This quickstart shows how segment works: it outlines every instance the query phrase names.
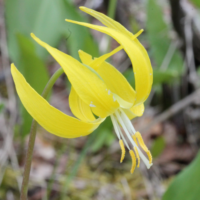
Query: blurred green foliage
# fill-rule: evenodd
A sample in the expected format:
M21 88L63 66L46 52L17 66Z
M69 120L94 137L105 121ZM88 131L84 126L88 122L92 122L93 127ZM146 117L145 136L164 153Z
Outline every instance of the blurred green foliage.
M91 151L95 153L96 152L100 150L104 145L106 146L110 146L115 139L115 134L113 134L113 126L110 118L106 118L106 120L99 126L97 130L94 131L95 137L95 141L91 146Z
M0 113L2 113L4 109L4 104L2 103L0 103Z
M190 2L194 4L196 7L200 8L200 1L198 0L190 0Z
M170 29L165 22L163 18L163 14L161 6L158 5L158 1L154 0L149 0L146 6L147 14L146 28L147 32L146 31L147 40L149 44L150 48L150 54L152 58L154 70L153 71L153 86L158 86L164 83L170 83L177 79L181 76L184 71L184 64L183 59L180 53L176 48L169 36L170 34ZM131 69L129 69L124 72L124 75L132 86L135 87L134 75ZM133 27L138 27L137 23L132 19L130 20ZM135 32L136 28L133 28Z
M25 76L28 81L30 85L34 86L34 88L37 92L41 94L49 78L47 70L45 65L43 61L37 56L35 51L35 47L31 39L21 34L17 34L17 38L19 51L19 64L21 73ZM23 127L22 125L23 134L25 134L29 133L32 120L32 118L28 113L25 108L24 109L22 103L21 105L21 115L23 119Z
M177 50L169 36L170 34L169 29L163 18L163 12L161 8L157 3L159 2L154 0L149 0L147 4L147 20L146 25L147 33L147 37L150 47L150 56L151 54L154 62L155 62L154 71L154 84L160 84L166 82L168 82L174 80L174 78L178 78L183 72L183 59L181 56L179 51Z
M164 195L162 199L165 200L198 200L200 196L200 183L199 185L200 172L199 168L200 164L200 153L198 153L198 154L193 162L181 172L176 176Z
M172 70L162 71L158 69L154 69L153 72L153 86L162 84L163 83L170 83L173 79L177 78L177 74L176 72Z
M135 81L134 74L132 69L127 69L123 74L132 87L135 88Z
M158 137L155 139L151 148L151 153L153 158L155 158L159 156L163 151L165 147L165 141L163 137L161 136L159 137Z
M162 71L158 69L154 69L153 72L153 86L161 85L163 83L169 83L175 78L177 78L177 74L176 72L171 70L163 71ZM127 70L123 73L126 78L132 87L135 88L135 83L134 74L132 69L129 69Z
M6 16L6 21L8 37L8 48L11 60L15 63L19 70L22 72L26 79L37 92L41 94L48 80L49 76L45 64L48 54L46 50L38 45L30 36L31 31L38 37L52 46L57 47L62 38L66 39L67 50L73 57L78 58L78 50L81 49L97 57L99 55L97 46L90 34L89 29L73 24L65 22L65 18L81 21L86 21L86 19L78 12L76 7L68 0L28 0L30 1L22 0L8 0L5 2ZM25 137L28 134L30 129L32 119L25 109L21 106L22 128L22 132Z

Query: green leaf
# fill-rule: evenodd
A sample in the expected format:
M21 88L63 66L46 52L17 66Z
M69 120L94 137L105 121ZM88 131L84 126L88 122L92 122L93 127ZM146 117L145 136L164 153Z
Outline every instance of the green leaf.
M162 199L163 200L198 200L200 196L200 187L199 183L200 171L199 169L200 165L200 151L192 163L176 176L171 184L165 193Z
M158 69L153 69L153 86L159 85L163 83L167 83L171 82L176 78L178 77L178 74L176 70L169 70L169 69L165 71L162 71ZM127 70L123 73L125 77L132 87L135 88L135 81L134 74L132 69L129 69Z
M18 51L18 47L16 35L19 33L24 35L30 38L30 33L32 32L38 37L46 42L52 46L57 46L61 38L62 34L61 30L64 23L64 18L62 18L62 14L60 8L60 4L59 3L63 1L61 0L56 1L52 0L6 0L5 4L6 12L6 22L8 30L8 48L11 59L16 63L19 57ZM35 41L34 44L36 46L38 55L42 58L45 59L48 54L46 50L38 45Z
M198 0L190 0L191 3L195 6L199 8L200 8L200 1Z
M94 133L96 136L96 138L94 142L91 146L91 150L92 152L96 152L102 148L104 146L102 145L107 145L107 146L111 144L111 141L113 141L114 137L113 138L114 134L112 132L113 126L111 121L110 118L106 118L106 120L98 127L99 128L95 130Z
M115 139L116 141L116 135L112 133L114 132L111 131L111 129L107 135L105 143L105 145L109 147L113 142Z
M80 49L90 54L94 57L98 57L99 55L98 47L91 36L90 31L91 30L87 28L79 25L74 24L64 21L63 27L63 31L64 35L67 39L67 46L68 44L70 54L77 59L79 59L78 52L79 48ZM69 0L67 1L62 1L63 6L61 4L63 15L62 19L71 19L73 20L87 22L86 18L78 12L74 5L71 4Z
M0 113L2 113L4 109L4 104L2 103L0 103Z
M44 19L41 17L44 17L46 13L46 10L50 12L49 8L48 4L45 7L44 2L49 3L46 1L48 0L41 0L43 1L35 0L36 1L30 0L29 1L23 0L8 0L5 2L6 16L6 23L8 31L8 48L10 56L13 62L17 62L19 58L19 52L18 54L19 49L17 41L17 34L22 34L28 37L30 37L30 33L33 32L39 37L41 37L41 34L38 35L38 27L41 21L44 23ZM49 21L47 21L43 26L43 32ZM52 34L49 29L50 34L46 37L48 38ZM49 5L51 5L52 0L50 0ZM57 18L57 14L53 17Z
M153 144L151 148L151 153L153 158L155 158L159 156L163 151L165 147L165 141L163 137L159 137L155 139Z
M18 46L17 41L16 34L20 33L30 38L30 33L32 32L38 37L43 40L47 43L52 46L57 46L59 43L62 37L66 37L69 48L70 53L75 57L78 58L78 50L81 49L89 53L93 54L93 56L98 56L98 49L96 44L92 38L89 29L81 26L72 24L65 22L65 18L81 21L86 21L83 17L72 4L69 0L28 0L6 0L5 4L6 14L6 23L8 30L8 48L11 59L15 62L18 60ZM46 50L35 43L33 44L36 45L38 55L44 60L48 54Z
M99 131L97 135L96 134L96 139L92 146L91 147L91 151L95 153L96 152L101 149L106 142L108 134L109 136L111 132L109 132L111 131L105 128L104 128L100 130Z
M135 81L134 74L132 69L127 69L123 74L132 87L135 88Z
M68 49L72 56L78 58L78 50L81 49L95 56L98 56L98 49L96 44L90 34L90 30L84 27L65 22L65 18L82 21L85 21L82 16L72 4L70 0L5 0L6 22L8 37L8 49L11 60L16 64L18 68L23 74L32 87L41 94L48 79L46 68L43 62L46 60L49 55L47 51L39 45L30 37L30 33L32 32L38 37L50 45L56 47L63 37L67 38ZM23 126L23 132L25 135L30 128L31 119L27 112L22 108Z
M183 72L183 60L180 54L173 45L173 42L170 40L168 27L163 19L163 13L160 7L157 3L156 0L148 0L147 9L147 36L151 49L151 53L157 67L156 66L157 70L163 63L163 61L165 61L167 66L167 69L176 71L179 75Z
M178 76L177 72L173 70L162 71L157 69L154 69L153 72L153 84L154 86L157 85L164 83L168 83L174 80L174 78L177 78Z
M17 66L22 74L26 77L27 82L40 94L41 94L49 78L48 73L44 64L42 60L36 55L34 46L33 41L23 35L19 34L17 36L19 48L19 63ZM24 136L29 133L32 120L32 118L25 109L26 108L22 107L21 112L23 121L22 126L22 132Z

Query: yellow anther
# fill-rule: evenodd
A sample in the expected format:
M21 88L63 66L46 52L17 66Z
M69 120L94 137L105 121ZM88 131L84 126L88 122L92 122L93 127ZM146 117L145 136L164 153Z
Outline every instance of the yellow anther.
M141 166L140 165L140 159L139 154L137 148L138 147L134 147L134 148L138 162L137 167Z
M149 164L153 163L152 162L152 156L150 151L148 151L147 154L149 160Z
M133 173L135 169L136 165L136 158L134 153L133 150L131 150L129 151L132 161L132 166L130 172Z
M121 149L122 153L121 156L120 163L122 163L125 157L125 148L122 140L119 140L119 142Z
M141 135L139 132L136 132L135 135L138 140L140 145L145 152L149 151L148 150L148 149L145 144Z
M132 135L132 137L137 146L138 146L137 140L135 135Z
M149 159L149 162L151 165L152 161L152 157L150 152L146 146L144 142L140 133L138 132L136 132L135 135L138 140L140 145L142 148L146 153Z

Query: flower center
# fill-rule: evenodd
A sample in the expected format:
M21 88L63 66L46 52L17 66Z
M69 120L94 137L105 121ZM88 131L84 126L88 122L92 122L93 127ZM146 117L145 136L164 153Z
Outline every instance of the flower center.
M119 140L119 142L122 152L121 158L120 162L122 162L125 156L125 151L124 142L129 151L130 155L132 159L132 164L131 173L133 173L136 166L136 163L138 168L140 164L140 158L142 159L148 169L153 165L152 162L152 157L150 152L144 143L144 142L140 133L134 129L134 128L131 122L127 116L122 109L118 109L115 113L111 115L111 119L116 133ZM121 130L120 126L121 126L125 133L129 141L133 147L133 151L129 146L129 145L124 136ZM147 155L148 156L148 160L146 157L142 152L139 147L140 146Z

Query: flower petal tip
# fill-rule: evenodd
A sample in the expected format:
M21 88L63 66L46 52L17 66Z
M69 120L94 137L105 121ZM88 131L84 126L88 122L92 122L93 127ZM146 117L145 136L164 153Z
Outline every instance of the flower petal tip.
M39 39L40 38L36 37L34 33L29 34L31 35L31 36L37 43L45 48L49 45Z
M87 7L82 6L80 6L79 9L83 11L88 8L85 8Z
M35 37L34 33L30 33L30 36L34 39L36 36Z
M73 23L77 24L76 21L68 19L65 19L66 22Z
M11 72L13 75L13 72L17 72L18 70L13 62L12 64L11 62Z
M11 63L11 72L12 76L15 70L16 72L16 68L14 64L15 63Z
M139 34L142 34L144 31L144 29L141 29L139 32Z
M14 63L11 63L11 68L15 68L15 67Z
M40 39L36 37L34 33L31 33L30 35L35 41L39 43Z
M14 64L13 62L11 65L11 74L14 80L14 77L18 76L19 72L15 65Z

